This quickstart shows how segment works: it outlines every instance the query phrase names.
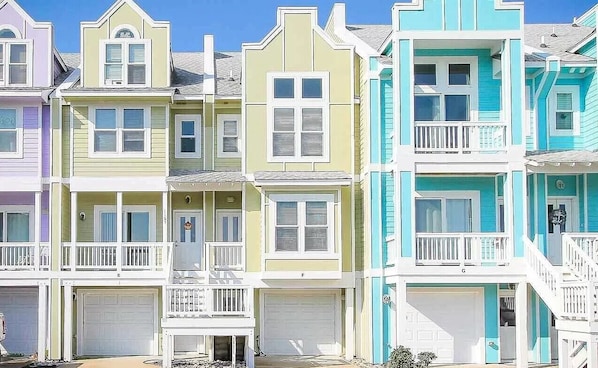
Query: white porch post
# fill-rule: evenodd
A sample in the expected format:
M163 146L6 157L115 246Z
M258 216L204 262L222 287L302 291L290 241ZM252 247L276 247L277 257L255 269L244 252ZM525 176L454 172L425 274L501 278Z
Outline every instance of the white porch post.
M528 291L528 287L526 282L521 282L516 285L515 305L516 327L516 368L528 368L528 323L527 319Z
M171 336L170 334L165 332L163 335L162 348L163 346L162 359L162 367L165 368L171 368L172 364L171 345Z
M40 254L41 229L42 224L41 223L41 192L35 192L34 199L34 218L35 216L34 225L34 256L33 260L36 272L40 267L40 263L41 259Z
M117 242L116 256L117 270L118 272L122 271L123 259L122 245L123 239L123 192L116 192L116 224L117 232L116 236Z
M232 342L231 347L232 352L231 357L231 366L232 368L236 368L236 346L237 342L236 337L234 334L231 338Z
M394 322L396 326L390 326L395 328L396 338L395 337L396 346L402 345L406 345L406 339L404 331L403 325L407 318L406 314L407 300L407 288L406 283L403 279L399 279L396 283L396 318Z
M64 297L64 320L63 343L64 348L63 353L63 359L68 362L72 360L73 353L72 350L73 324L72 325L73 315L73 299L72 295L73 291L72 284L66 282L63 287Z
M251 331L246 338L245 360L247 368L254 368L255 363L254 360L255 350L254 346L255 342L255 337L254 332L252 329Z
M37 347L38 357L38 361L46 361L46 345L47 333L48 299L48 285L45 283L40 283L38 290L38 343Z
M168 203L169 192L164 191L166 192L162 192L162 244L160 248L162 257L161 258L161 269L170 272L170 270L165 270L168 264L167 260L168 260L169 253L169 249L167 243L169 238L168 229L168 214L169 210ZM156 259L155 262L159 262ZM172 252L171 248L170 252ZM172 257L172 255L169 256Z
M562 332L560 330L557 335L558 335L558 361L559 363L558 367L561 368L568 368L569 366L569 361L568 363L569 358L568 343L562 336Z
M208 335L210 336L205 336L205 341L207 349L208 361L214 361L214 336Z
M71 271L75 271L77 267L76 260L77 246L76 248L77 238L77 223L79 215L77 209L77 192L71 192L71 237L70 242L71 246L70 247L70 267Z
M598 343L594 341L593 337L594 336L590 335L587 341L586 352L587 350L587 367L598 367Z
M345 291L345 341L346 341L345 358L346 360L351 361L355 354L355 343L354 320L354 288L346 288Z

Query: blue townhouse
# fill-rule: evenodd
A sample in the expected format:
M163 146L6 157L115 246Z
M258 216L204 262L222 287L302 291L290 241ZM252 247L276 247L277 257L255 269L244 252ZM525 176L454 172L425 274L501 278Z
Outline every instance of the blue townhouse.
M598 93L596 77L596 7L568 24L524 24L524 3L496 0L414 0L393 5L391 25L347 25L344 4L335 4L325 29L339 41L356 46L355 78L360 81L356 96L360 107L355 119L361 148L356 164L360 173L356 213L356 233L363 243L357 246L356 301L356 328L365 332L357 336L355 353L375 363L386 361L394 347L404 344L415 352L434 351L438 363L494 363L515 361L518 367L527 367L528 362L549 363L558 358L563 367L598 367L597 313L598 249L598 211Z

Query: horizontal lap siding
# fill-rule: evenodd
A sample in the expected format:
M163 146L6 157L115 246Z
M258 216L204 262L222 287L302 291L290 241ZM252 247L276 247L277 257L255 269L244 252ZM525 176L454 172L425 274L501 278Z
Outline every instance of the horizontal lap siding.
M23 158L14 158L0 159L0 177L21 176L39 176L39 129L40 125L39 118L39 107L25 107L23 110Z
M598 232L598 211L590 210L597 208L598 204L598 174L587 174L587 192L588 218L587 231L592 232Z
M70 177L70 157L71 143L70 138L72 133L71 128L71 123L70 106L62 106L62 144L63 148L62 153L62 173L63 177Z
M234 108L236 109L217 109L214 117L213 136L214 140L213 144L214 154L213 152L214 162L214 170L219 171L241 171L241 157L234 157L230 158L226 157L218 157L219 143L218 128L218 121L217 116L223 114L235 114L241 116L241 110ZM239 121L238 128L239 129L238 133L241 133L242 128L241 121ZM242 147L242 139L238 142L240 150Z
M42 108L42 176L46 177L50 176L50 144L51 146L50 137L50 129L51 131L50 122L50 106L45 104Z
M126 156L115 158L89 158L88 151L88 107L74 107L73 119L74 127L74 176L165 176L166 154L166 135L165 131L166 117L166 111L165 107L151 107L151 158L127 158Z

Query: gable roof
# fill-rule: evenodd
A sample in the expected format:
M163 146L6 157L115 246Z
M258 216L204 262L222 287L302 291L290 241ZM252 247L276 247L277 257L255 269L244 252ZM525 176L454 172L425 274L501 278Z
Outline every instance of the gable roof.
M172 53L172 59L174 70L172 74L172 82L171 86L177 89L179 94L186 95L199 95L203 94L204 68L204 54L201 52L181 52L179 53Z
M99 26L106 22L110 16L116 12L122 5L127 4L148 23L153 26L168 26L171 24L167 21L156 21L151 17L133 0L116 0L112 5L97 21L91 21L81 22L81 26Z
M553 55L558 57L565 62L591 62L596 59L583 55L574 53L569 51L595 32L594 28L583 26L573 26L570 24L527 24L524 26L525 38L525 44L538 50L542 53L536 52L532 55L539 56L545 60L545 56ZM542 36L547 47L541 47ZM553 30L557 37L552 37Z
M374 49L378 51L383 46L385 42L390 36L392 32L392 25L347 25L347 29L361 39L367 44Z
M242 68L242 52L215 52L214 58L215 57L216 96L241 96L242 92L241 78ZM231 71L232 73L232 79L231 76Z

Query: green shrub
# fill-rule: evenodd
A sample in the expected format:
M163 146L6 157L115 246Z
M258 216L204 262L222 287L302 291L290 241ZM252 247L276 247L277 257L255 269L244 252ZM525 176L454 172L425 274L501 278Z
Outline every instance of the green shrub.
M417 355L417 362L415 359L410 349L405 347L401 345L397 348L394 349L391 353L389 361L386 363L386 367L391 368L425 368L429 367L430 363L438 357L433 352L422 352Z

